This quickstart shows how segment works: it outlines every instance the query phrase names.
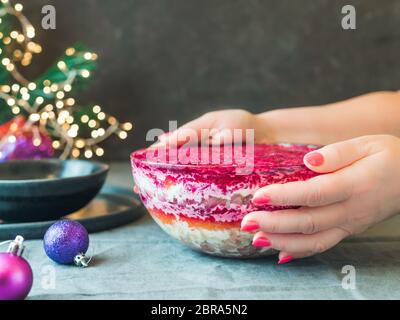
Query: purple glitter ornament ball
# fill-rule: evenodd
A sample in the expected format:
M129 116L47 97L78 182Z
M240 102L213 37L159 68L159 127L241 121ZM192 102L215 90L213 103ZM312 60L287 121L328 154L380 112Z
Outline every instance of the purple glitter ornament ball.
M73 264L76 256L82 253L85 254L89 246L89 236L87 231L79 222L68 220L62 220L53 224L47 231L44 237L44 249L48 257L59 264Z

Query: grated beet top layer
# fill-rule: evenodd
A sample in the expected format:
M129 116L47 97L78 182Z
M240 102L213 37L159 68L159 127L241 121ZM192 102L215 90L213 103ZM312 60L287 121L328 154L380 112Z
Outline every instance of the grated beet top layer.
M233 147L217 148L192 146L175 149L144 149L134 152L131 157L133 175L142 200L147 208L168 214L211 222L225 223L238 222L249 212L257 210L275 211L287 208L270 206L254 206L251 201L253 195L258 188L271 184L302 180L306 180L317 175L303 165L303 158L305 154L318 148L316 146L284 144L286 145L255 145L253 150L243 147L239 148Z

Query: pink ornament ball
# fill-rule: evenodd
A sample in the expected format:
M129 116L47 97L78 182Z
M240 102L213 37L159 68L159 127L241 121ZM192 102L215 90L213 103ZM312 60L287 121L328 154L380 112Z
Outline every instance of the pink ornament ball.
M0 253L0 300L22 300L26 298L30 291L32 287L33 281L33 275L32 270L28 262L23 258L14 254L8 253Z

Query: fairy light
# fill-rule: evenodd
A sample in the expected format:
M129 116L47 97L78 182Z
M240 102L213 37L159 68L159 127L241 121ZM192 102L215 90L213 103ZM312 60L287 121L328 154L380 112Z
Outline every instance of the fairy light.
M63 99L65 95L66 94L62 91L58 91L56 95L57 99Z
M43 89L43 92L46 94L50 94L51 92L51 88L49 86L45 86Z
M73 98L69 98L66 100L66 104L69 106L73 106L75 103L75 99Z
M49 74L49 78L41 81L41 83L27 80L18 69L30 65L34 55L42 52L42 46L33 40L35 36L35 29L22 13L23 5L19 3L11 5L8 0L0 0L4 4L0 25L3 21L4 16L8 14L16 17L21 26L21 30L13 29L5 34L0 32L0 40L6 45L16 44L19 48L13 48L9 57L4 56L0 58L0 62L13 78L15 83L11 85L0 85L0 98L5 101L13 115L22 115L30 120L26 123L33 126L33 146L39 146L42 142L39 129L47 132L53 139L52 145L54 149L60 150L62 159L71 156L75 158L82 156L89 159L95 155L100 157L104 155L104 149L97 145L114 133L121 139L126 139L127 133L133 127L131 123L120 124L117 119L104 113L99 105L94 105L91 109L93 113L74 115L74 110L84 110L74 99L67 94L73 90L75 79L80 78L90 78L94 60L98 60L98 54L88 51L81 51L72 47L65 49L65 55L71 59L60 59L56 65L58 69ZM9 142L15 142L17 138L13 135L8 135ZM56 72L63 74L63 78L53 77ZM15 123L9 128L18 129ZM5 50L0 49L0 54L4 54Z
M72 155L72 157L77 158L80 156L80 152L79 149L74 148L71 153Z
M127 132L123 131L120 131L118 135L120 139L124 140L125 139L127 138Z
M20 60L22 59L23 54L21 50L18 49L14 51L13 54L15 59Z
M100 128L96 131L98 132L98 136L100 137L104 136L105 132L104 128Z
M80 139L75 142L75 146L80 149L84 148L85 146L85 141L82 139Z
M28 94L28 88L24 87L23 86L20 90L20 92L22 95L27 94Z
M54 110L53 109L53 105L51 104L49 104L45 106L44 109L49 112L50 111Z
M87 123L89 120L89 116L87 115L82 115L81 120L82 123Z
M32 91L36 89L37 86L36 85L34 82L32 82L28 84L28 89Z
M100 157L104 155L104 149L100 147L96 148L95 152L98 157Z
M9 93L11 91L11 87L8 85L4 85L1 87L1 91L5 93Z
M61 145L60 146L60 141L56 140L55 139L52 143L52 147L55 149L59 149Z
M65 71L67 68L66 63L63 61L59 61L57 64L58 68L63 71Z
M41 115L41 119L45 120L49 119L49 113L47 112L42 112Z
M36 103L36 104L40 105L43 104L44 100L44 98L42 97L37 97L35 101Z
M93 154L92 150L88 149L87 149L84 154L85 157L89 159L90 158L92 158Z
M39 138L34 138L32 142L33 142L33 145L37 147L41 145L42 140Z
M116 118L115 118L111 116L108 118L108 123L111 125L115 125L117 122Z
M122 127L125 131L129 131L132 130L133 126L132 123L128 122L127 122L123 124Z
M17 12L21 12L23 9L23 5L19 3L15 4L14 8Z
M99 112L101 113L98 113L97 117L99 120L103 120L107 117L106 116L104 112Z
M20 43L21 43L25 40L25 36L22 34L18 34L16 38L17 42Z
M88 122L88 126L91 128L95 128L97 124L98 123L94 120L92 119Z
M28 25L26 29L27 33L27 37L31 39L35 37L35 30L33 26L29 25Z
M98 113L101 111L101 107L97 105L95 105L94 107L93 105L92 111L97 114Z
M12 31L10 34L10 36L12 39L16 39L19 33L16 31Z
M73 48L70 48L66 49L66 54L67 56L71 56L75 54L76 50Z
M8 58L4 58L2 59L2 63L5 67L6 66L10 63L10 59Z
M86 78L90 77L90 71L88 70L82 70L81 72L81 76L84 78Z
M16 115L20 113L20 108L17 106L15 106L11 108L12 112L12 113Z
M29 116L29 120L33 122L36 122L40 120L40 115L38 113L34 113Z

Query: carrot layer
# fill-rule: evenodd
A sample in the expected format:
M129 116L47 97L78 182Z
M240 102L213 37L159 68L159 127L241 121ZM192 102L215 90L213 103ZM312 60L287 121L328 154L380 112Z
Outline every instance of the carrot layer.
M233 228L240 228L240 222L236 221L237 222L219 222L208 220L202 220L194 218L187 217L182 215L177 216L173 214L167 214L160 210L150 209L152 210L148 210L150 214L160 220L165 224L171 224L175 222L179 219L180 221L184 221L188 223L189 227L198 228L204 228L210 230L219 230Z

